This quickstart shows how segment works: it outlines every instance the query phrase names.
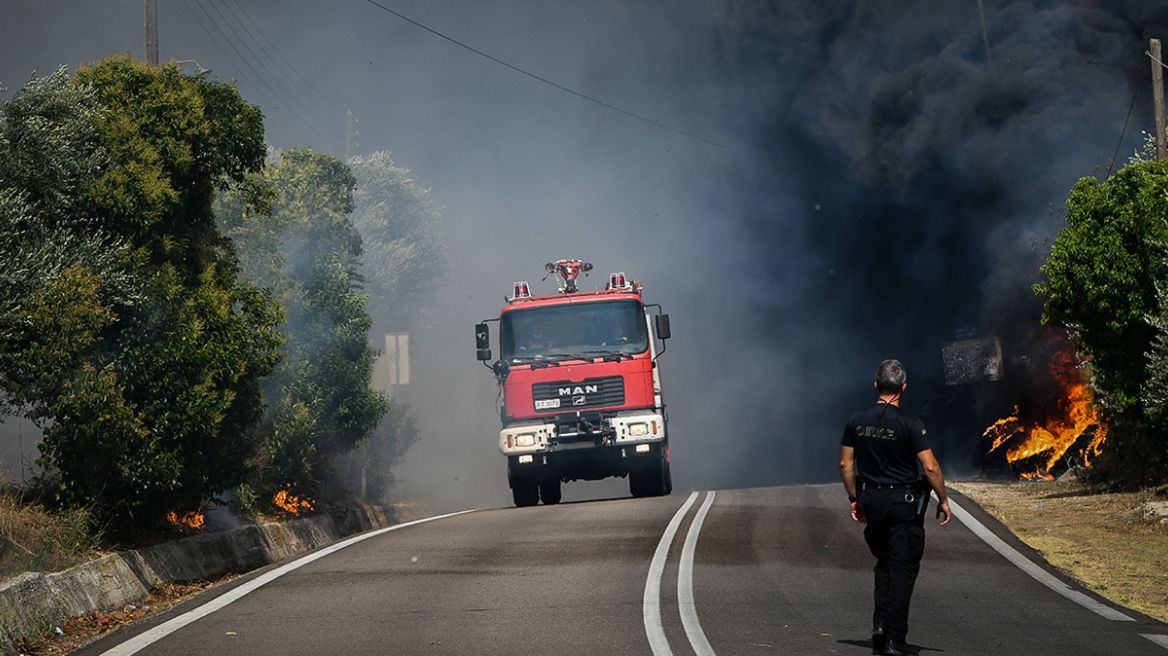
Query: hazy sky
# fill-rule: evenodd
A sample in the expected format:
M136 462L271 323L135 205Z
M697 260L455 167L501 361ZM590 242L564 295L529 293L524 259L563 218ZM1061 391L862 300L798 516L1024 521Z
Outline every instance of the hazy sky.
M388 150L441 204L453 271L437 298L433 329L412 337L410 399L424 435L401 470L402 494L442 509L508 503L492 375L474 360L472 325L497 314L513 280L530 280L538 293L545 262L566 257L590 260L597 268L581 287L600 286L609 271L626 271L671 315L674 335L662 360L678 489L834 481L839 435L848 409L871 398L871 377L883 357L902 358L909 372L908 409L915 392L940 385L940 346L963 327L1003 336L1008 352L1032 337L1040 308L1028 291L1068 190L1079 177L1105 172L1118 144L1124 161L1151 125L1147 38L1168 38L1168 10L1161 2L1019 2L984 0L984 31L977 2L768 0L537 2L529 0L381 0L380 4L446 36L438 36L363 0L159 0L160 57L237 81L244 98L262 107L272 146L312 147L338 156ZM30 77L118 52L144 57L143 2L0 1L0 98L6 99ZM977 435L934 432L944 462L954 471L968 470ZM607 108L473 53L452 40L632 115ZM619 485L569 484L565 498L621 492ZM1143 85L1120 143L1137 82ZM11 447L1 454L12 471Z

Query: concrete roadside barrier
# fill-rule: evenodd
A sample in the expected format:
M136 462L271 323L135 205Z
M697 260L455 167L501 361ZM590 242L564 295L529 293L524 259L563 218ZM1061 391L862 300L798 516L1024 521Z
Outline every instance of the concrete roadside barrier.
M397 517L377 506L356 506L289 522L245 526L221 532L197 535L140 549L120 552L53 574L26 573L0 584L0 654L15 655L20 643L39 639L49 634L67 617L120 608L143 601L153 588L162 584L210 579L229 574L250 571L287 558L304 551L326 545L353 534L399 523Z

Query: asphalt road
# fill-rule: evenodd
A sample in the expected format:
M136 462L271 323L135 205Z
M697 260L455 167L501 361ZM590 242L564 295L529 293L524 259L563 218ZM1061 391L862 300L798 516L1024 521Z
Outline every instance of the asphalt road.
M112 634L75 652L81 656L128 654L369 654L676 655L869 654L871 559L838 484L677 494L662 498L604 500L525 508L486 509L399 527L317 551L233 581L158 616ZM944 528L929 521L927 550L914 597L909 639L925 654L1066 655L1109 654L1168 656L1168 625L1111 605L1028 560L1027 549L969 502L955 498L965 512Z

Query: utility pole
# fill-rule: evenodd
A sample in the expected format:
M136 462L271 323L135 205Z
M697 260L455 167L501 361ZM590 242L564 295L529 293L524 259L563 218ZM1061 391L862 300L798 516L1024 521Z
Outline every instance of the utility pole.
M157 0L145 0L145 42L146 58L149 65L155 67L159 66L158 39L157 12Z
M1163 61L1161 53L1161 43L1159 39L1150 39L1150 54L1152 61L1152 74L1157 154L1158 161L1168 159L1168 140L1166 140L1166 123L1163 81Z

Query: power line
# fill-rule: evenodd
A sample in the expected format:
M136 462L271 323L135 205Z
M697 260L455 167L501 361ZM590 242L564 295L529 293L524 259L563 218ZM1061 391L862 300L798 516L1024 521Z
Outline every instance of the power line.
M300 80L310 90L316 95L315 99L310 94L306 94L314 103L328 114L329 110L315 101L318 98L332 107L339 115L346 111L334 103L326 96L316 89L309 79L299 72L293 64L267 36L246 11L244 7L236 0L236 5L241 13L251 24L268 45ZM303 92L301 85L285 71L285 75ZM280 69L284 71L279 62L275 62Z
M262 58L256 57L257 61L264 70L296 105L312 116L326 129L334 131L334 138L340 139L343 132L336 123L332 123L323 119L310 108L305 105L301 100L302 93L298 90L295 94L285 86L280 78L272 72ZM291 78L279 65L247 27L236 15L230 4L226 3L227 11L232 14L232 19L239 24L255 44L262 54L278 68L289 81L294 83ZM245 43L249 53L255 54L253 50ZM322 138L325 136L317 132Z
M1111 170L1114 165L1126 131L1135 102L1142 85L1143 78L1141 77L1137 82L1125 121L1116 149L1104 180L1108 180L1110 177Z
M225 23L251 57L257 61L268 75L275 77L235 29L227 18L211 0L207 0L219 16L221 21L215 19L200 0L193 1L221 38L217 38L207 26L200 14L192 9L188 0L183 0L184 4L225 57L231 62L244 80L258 87L262 85L275 99L281 102L267 107L288 124L293 122L283 111L287 110L298 121L325 141L337 141L339 137L330 138L319 130L313 123L303 117L290 102L296 102L296 96L282 86L288 98L276 91L264 75L260 73L221 26L220 22ZM223 43L235 53L235 58L225 49ZM247 76L247 71L251 71L251 76ZM319 117L313 117L320 121Z
M245 49L250 57L244 57L232 43L232 47L243 59L245 64L259 80L275 97L280 98L280 94L268 83L267 78L259 73L252 64L250 60L254 59L270 76L271 74L262 61L239 34L234 25L223 13L213 0L207 0L223 22ZM288 106L288 110L307 127L324 140L329 138L322 133L314 126L298 114L293 106ZM224 37L230 40L224 33ZM201 4L196 0L196 4ZM215 27L219 27L217 22ZM221 28L219 33L223 33Z
M729 146L680 129L669 126L613 105L530 72L461 42L381 4L373 0L364 0L368 3L392 15L470 52L557 89L608 109L649 124L717 147L734 150Z
M189 0L183 0L184 4L204 31L228 61L232 63L242 78L247 82L252 83L250 79L246 74L242 67L227 51L220 40L210 30L199 15L191 6ZM221 36L223 41L227 41L228 45L235 51L237 56L242 57L237 48L235 48L226 35L202 5L200 0L194 0L194 2L204 14L209 22L214 26ZM273 108L279 113L279 106ZM281 114L281 118L288 119Z

